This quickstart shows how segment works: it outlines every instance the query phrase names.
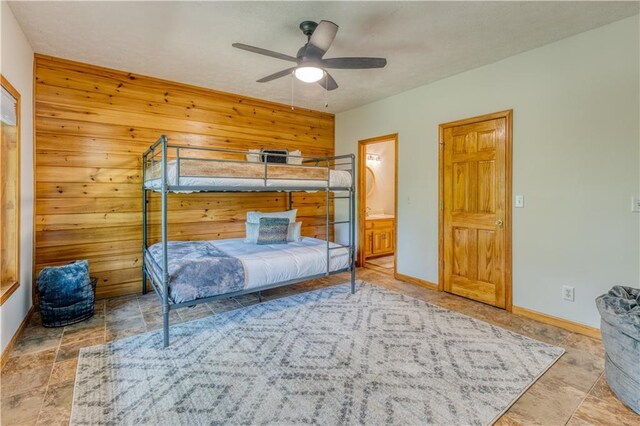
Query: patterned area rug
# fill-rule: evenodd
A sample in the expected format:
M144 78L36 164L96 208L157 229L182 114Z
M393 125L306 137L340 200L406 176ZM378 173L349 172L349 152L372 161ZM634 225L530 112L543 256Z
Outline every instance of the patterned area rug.
M368 284L361 284L354 296L344 284L263 303L171 327L171 347L163 349L160 331L134 336L96 347L81 349L74 394L71 424L143 424L166 425L241 424L399 424L486 425L492 423L543 373L562 355L563 349L534 340L457 313Z

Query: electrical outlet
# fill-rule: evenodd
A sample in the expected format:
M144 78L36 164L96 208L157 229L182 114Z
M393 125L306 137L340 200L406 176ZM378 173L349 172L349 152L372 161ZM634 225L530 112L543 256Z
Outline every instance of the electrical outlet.
M573 302L575 301L575 288L570 286L562 286L562 298L565 300Z
M636 213L640 212L640 197L632 197L631 200L631 211Z

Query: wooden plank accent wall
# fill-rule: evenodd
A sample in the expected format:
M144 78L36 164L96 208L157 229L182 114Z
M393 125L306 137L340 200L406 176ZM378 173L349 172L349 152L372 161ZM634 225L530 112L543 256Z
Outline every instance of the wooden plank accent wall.
M334 152L334 115L311 111L215 91L36 54L35 111L35 176L36 182L35 221L36 233L35 252L36 274L45 266L63 264L75 259L89 259L91 274L99 278L97 297L102 298L139 292L141 288L142 217L141 154L164 133L173 144L246 150L252 148L273 148L300 149L304 155L332 156ZM169 199L169 235L171 239L218 239L244 236L245 212L249 210L275 211L287 208L287 196L277 193L253 194L170 194ZM303 235L324 238L324 193L294 195L294 203L303 222ZM159 197L153 196L150 205L150 243L159 239Z

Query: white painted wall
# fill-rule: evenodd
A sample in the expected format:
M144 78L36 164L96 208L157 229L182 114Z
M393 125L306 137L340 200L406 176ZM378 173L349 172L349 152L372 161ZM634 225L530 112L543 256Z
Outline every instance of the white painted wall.
M366 202L368 207L375 211L383 212L385 214L394 214L395 208L395 197L394 193L395 187L395 150L394 141L385 141L376 143L368 144L365 151L369 154L378 154L381 158L381 162L367 162L375 177L375 186L371 194L367 198Z
M640 194L639 19L635 16L386 99L338 114L336 118L336 154L357 153L357 140L398 132L399 139L398 272L433 282L438 281L438 124L507 109L514 109L513 194L525 194L525 209L513 209L513 301L515 305L594 326L600 325L594 299L616 283L639 287L640 255L640 213L631 213L630 197ZM561 300L561 288L564 284L574 286L576 299L573 303Z
M0 71L21 95L21 212L20 222L21 226L20 245L20 286L0 308L0 347L3 352L32 305L32 264L33 242L33 64L34 52L26 37L22 31L7 3L3 1L0 8L1 20L1 48Z

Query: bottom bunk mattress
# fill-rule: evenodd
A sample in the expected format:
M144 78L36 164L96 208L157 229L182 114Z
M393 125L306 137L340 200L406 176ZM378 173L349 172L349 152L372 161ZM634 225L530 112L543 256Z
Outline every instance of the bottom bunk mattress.
M210 241L168 241L169 296L174 303L182 303L209 297L245 290L257 289L266 286L325 273L327 269L327 241L306 237L299 242L291 242L286 244L262 245L247 243L242 238ZM331 242L330 246L336 248L329 251L331 272L349 268L349 252L347 248L343 248ZM149 247L147 253L147 263L151 266L157 277L163 276L159 267L162 263L162 244L158 243Z

